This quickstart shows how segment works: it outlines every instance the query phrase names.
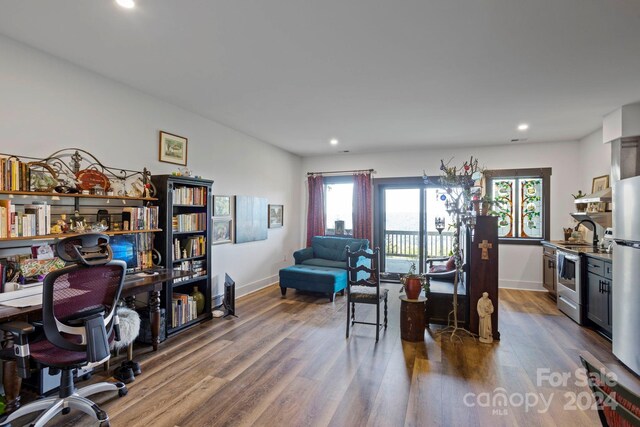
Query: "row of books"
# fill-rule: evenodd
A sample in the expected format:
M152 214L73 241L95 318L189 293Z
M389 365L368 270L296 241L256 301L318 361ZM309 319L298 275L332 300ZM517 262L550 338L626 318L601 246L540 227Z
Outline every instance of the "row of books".
M205 236L191 236L185 239L181 239L175 238L173 244L173 255L174 260L199 256L206 254L206 240Z
M30 191L30 169L27 163L22 162L15 158L2 158L0 161L0 190L5 191Z
M206 264L206 260L193 260L189 261L183 261L179 263L181 264L174 265L174 271L189 271L193 274L179 278L173 280L173 284L177 284L197 277L207 275Z
M181 214L173 216L172 221L173 232L181 232L198 231L206 229L207 223L207 218L206 213L202 212L202 213L185 214Z
M142 230L157 229L159 222L159 206L150 206L148 207L127 207L123 208L122 212L123 230Z
M178 327L188 322L197 318L197 307L195 299L190 295L178 293L173 293L172 298L172 322L171 327L174 328Z
M176 187L173 191L173 204L190 205L206 205L207 199L207 189L202 187Z
M15 204L11 203L11 200L0 200L0 238L21 237L37 236L50 234L51 230L51 206L43 202L26 205L21 205L17 210Z

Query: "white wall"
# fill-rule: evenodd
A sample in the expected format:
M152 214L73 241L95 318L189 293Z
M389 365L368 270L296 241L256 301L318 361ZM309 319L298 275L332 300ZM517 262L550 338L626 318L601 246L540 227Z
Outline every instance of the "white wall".
M269 202L285 205L285 227L269 231L269 238L265 241L233 245L219 245L212 248L214 283L223 279L226 271L237 281L238 295L276 281L278 270L298 247L301 225L300 200L301 158L185 110L174 106L123 85L0 36L0 152L32 156L46 156L61 148L74 147L86 149L107 165L133 169L149 168L153 174L165 174L177 170L174 165L158 162L158 130L165 130L188 138L188 166L195 174L214 180L214 194L250 195L268 198Z
M580 170L578 162L578 141L471 148L441 148L407 152L394 152L363 154L358 153L319 157L304 158L302 165L303 172L360 169L372 168L376 170L375 178L414 176L422 175L424 169L428 175L439 175L440 158L446 161L454 157L452 164L460 164L471 156L478 158L480 164L488 169L501 169L547 167L552 167L551 186L551 240L562 239L562 227L570 226L573 220L569 215L573 206L573 199L570 194L576 189L579 182ZM542 289L542 251L540 246L499 245L500 286L527 289ZM301 218L304 225L305 218Z
M611 169L611 143L603 144L602 128L599 129L579 140L579 163L581 166L581 170L579 186L576 191L579 189L588 195L591 191L593 178L604 175L610 175Z

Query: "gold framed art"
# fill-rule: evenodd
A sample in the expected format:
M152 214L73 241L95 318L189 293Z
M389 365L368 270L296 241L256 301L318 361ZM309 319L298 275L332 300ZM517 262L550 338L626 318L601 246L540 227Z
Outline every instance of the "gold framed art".
M187 165L187 148L188 138L183 137L166 132L160 130L159 135L159 161L169 163L185 166Z

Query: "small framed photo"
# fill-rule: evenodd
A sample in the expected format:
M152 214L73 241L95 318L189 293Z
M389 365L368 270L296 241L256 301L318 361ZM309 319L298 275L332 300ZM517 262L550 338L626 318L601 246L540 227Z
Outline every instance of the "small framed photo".
M214 217L212 230L213 234L213 245L228 243L233 243L233 238L232 234L233 230L233 220L230 218L220 218Z
M592 193L603 190L609 187L609 175L604 175L597 177L593 178L592 183ZM593 212L605 212L607 205L607 203L590 203L590 206L588 206L588 211Z
M161 131L160 130L159 139L159 161L164 162L187 166L187 138Z
M269 228L278 228L283 227L283 205L269 204L268 207L268 222Z
M213 210L213 215L216 217L231 216L231 196L220 196L214 195L213 198L214 203Z

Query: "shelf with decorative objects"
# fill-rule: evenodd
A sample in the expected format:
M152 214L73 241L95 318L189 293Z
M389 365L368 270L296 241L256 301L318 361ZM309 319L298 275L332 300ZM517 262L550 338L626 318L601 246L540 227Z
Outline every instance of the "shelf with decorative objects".
M131 242L138 256L131 258L131 271L153 268L153 234L161 231L158 215L159 207L153 204L159 200L155 196L150 173L147 169L133 170L106 166L90 153L78 148L67 148L43 158L0 153L0 254L1 262L18 266L18 271L22 262L34 256L33 249L47 246L56 240L91 232L98 232L117 237L118 242Z
M0 153L0 241L44 239L52 239L89 231L105 232L109 235L157 231L157 208L150 205L156 201L150 173L145 167L142 171L131 170L106 166L90 153L77 147L57 151L49 156L41 158ZM118 221L116 216L127 217L128 221ZM137 215L135 225L130 217L132 213ZM110 204L115 200L120 201L125 208L118 204ZM93 216L97 219L92 222L84 219ZM107 201L105 206L100 205L100 200ZM72 205L64 200L71 200Z

